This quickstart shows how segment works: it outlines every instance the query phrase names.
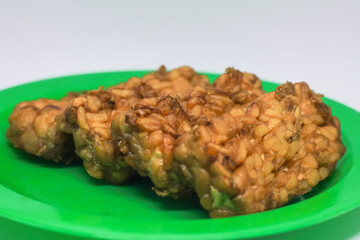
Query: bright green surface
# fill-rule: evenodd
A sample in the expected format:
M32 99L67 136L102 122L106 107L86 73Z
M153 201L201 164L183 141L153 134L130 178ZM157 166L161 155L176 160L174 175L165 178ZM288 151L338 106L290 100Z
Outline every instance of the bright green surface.
M359 160L360 152L360 113L332 100L325 100L332 108L334 115L338 116L342 125L343 139L347 149L346 155L341 159L334 173L303 198L296 199L286 206L278 209L256 214L219 219L208 219L206 213L201 208L196 198L179 201L158 197L151 189L151 183L145 178L119 186L114 186L90 178L81 166L63 167L28 155L11 147L4 135L8 126L7 119L15 104L21 101L36 99L40 97L59 98L69 91L87 90L102 85L107 86L125 80L134 75L141 76L145 72L118 72L72 76L31 83L6 90L0 92L0 154L1 158L0 177L0 239L15 239L21 236L52 236L57 239L68 239L67 235L82 237L104 239L163 239L187 237L199 239L218 239L259 237L307 227L341 215L360 206L360 164ZM275 88L275 84L264 82L264 88L268 91ZM341 221L337 226L342 223L348 225L348 222ZM212 80L217 75L209 75Z

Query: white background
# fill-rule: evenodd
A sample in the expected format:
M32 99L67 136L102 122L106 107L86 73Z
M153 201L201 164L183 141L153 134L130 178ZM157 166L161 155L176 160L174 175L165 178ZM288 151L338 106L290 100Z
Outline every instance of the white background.
M255 73L261 78L277 82L294 81L307 81L314 90L354 108L360 111L360 1L355 0L331 1L333 0L303 1L276 0L268 1L127 1L85 1L81 0L51 1L0 1L0 89L44 78L88 72L140 69L154 69L163 63L169 68L177 67L184 64L192 66L198 71L223 72L226 67L233 66L241 70Z
M187 64L200 71L222 72L228 66L255 73L261 78L278 82L293 81L307 81L314 90L359 110L360 110L359 92L360 82L360 1L334 1L330 0L314 1L258 1L125 1L42 1L37 0L25 1L0 1L0 89L27 82L55 76L89 72L130 69L154 69L163 63L170 68Z

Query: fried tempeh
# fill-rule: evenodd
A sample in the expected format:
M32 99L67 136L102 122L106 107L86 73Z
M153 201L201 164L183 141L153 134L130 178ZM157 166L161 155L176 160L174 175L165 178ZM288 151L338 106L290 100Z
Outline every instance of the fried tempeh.
M65 109L78 94L72 93L60 100L42 99L33 101L23 102L17 104L9 118L10 125L6 133L7 137L16 148L22 149L31 154L56 162L61 162L68 163L74 159L74 144L71 135L65 133L57 130L55 122L55 117L64 112Z
M176 144L174 160L184 165L190 174L190 181L200 199L201 205L210 212L210 217L221 217L258 212L282 206L297 195L301 195L309 191L320 181L325 179L331 172L345 151L341 138L339 121L336 117L332 116L330 108L323 103L320 95L312 92L306 83L288 83L279 86L275 91L261 96L243 109L235 105L227 112L220 116L213 118L208 125L200 125L193 127L192 131L184 135Z
M213 117L220 116L225 113L235 104L241 106L256 98L264 93L261 87L260 80L254 75L241 73L240 71L230 68L214 82L213 87L196 87L189 95L182 99L169 96L143 99L132 106L131 110L124 114L119 115L113 120L112 128L113 138L117 140L125 156L125 161L141 175L150 177L154 185L154 189L158 195L179 198L192 192L189 178L191 174L186 166L176 161L173 156L174 146L178 138L188 132L195 126L199 124L208 125Z
M331 109L322 102L321 95L312 92L306 83L288 83L279 86L276 91L262 95L247 105L237 104L229 96L221 96L210 90L200 92L199 88L195 89L196 101L191 97L181 103L176 99L167 97L154 100L147 99L135 105L124 118L126 125L121 130L122 137L129 145L125 160L141 174L150 176L159 195L166 196L179 197L194 190L200 198L201 205L209 212L211 217L221 217L258 212L282 206L296 196L307 192L329 175L345 151L341 138L339 120L331 115Z
M134 176L134 171L125 163L123 151L121 143L114 143L110 133L110 125L115 116L128 110L132 104L141 99L165 95L174 96L185 96L192 90L194 85L204 86L209 85L207 77L197 74L192 68L184 66L169 72L162 66L158 71L147 74L141 78L135 77L131 78L126 82L110 88L94 90L75 99L72 104L68 107L64 114L57 118L59 130L72 134L74 138L76 154L82 159L86 171L93 177L99 179L105 179L110 182L115 183L120 183Z
M57 162L69 163L74 157L74 151L83 161L85 169L92 177L106 180L113 183L120 183L138 174L150 177L157 195L178 198L195 192L198 196L201 204L209 213L211 217L222 217L259 212L280 207L296 196L301 195L309 191L332 172L345 150L341 139L340 124L337 118L331 115L331 109L323 103L320 95L313 92L306 83L288 83L281 85L273 92L265 94L261 87L261 83L257 76L230 68L210 86L206 77L197 73L189 67L182 67L168 72L162 66L158 71L148 74L141 78L133 77L126 82L106 89L100 88L79 96L70 95L58 101L43 99L18 104L9 118L10 126L7 132L7 136L14 146L35 155Z

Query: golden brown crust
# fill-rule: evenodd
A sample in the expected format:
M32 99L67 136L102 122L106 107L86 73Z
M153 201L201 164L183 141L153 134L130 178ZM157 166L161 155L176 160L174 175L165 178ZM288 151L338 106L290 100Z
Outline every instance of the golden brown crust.
M331 110L322 101L320 95L313 93L306 83L287 83L279 86L275 91L261 96L244 108L234 105L228 112L212 119L208 125L199 125L194 127L191 132L184 135L176 144L174 159L187 167L192 177L192 184L200 199L202 206L209 211L211 217L219 217L258 212L278 207L283 205L295 196L306 193L321 180L325 179L334 168L337 160L344 154L345 148L341 140L340 127L337 119L331 115Z
M249 73L240 71L231 67L226 69L226 73L222 75L215 80L213 84L214 88L223 93L228 95L231 100L238 104L246 104L265 93L262 88L260 79L256 75Z
M224 113L235 104L234 99L238 102L240 102L236 96L242 95L247 97L242 99L241 104L250 99L252 100L264 93L257 81L253 81L254 85L250 86L248 79L244 80L243 75L240 71L232 69L218 78L214 84L217 87L205 87L197 86L186 97L182 98L165 97L145 99L134 104L129 112L117 116L113 123L112 128L114 135L118 136L117 140L128 143L128 147L125 148L126 155L125 160L131 167L137 170L139 174L150 177L154 185L154 189L160 196L170 196L174 198L178 198L192 191L189 171L186 166L175 161L173 156L174 146L177 139L197 125L202 125L206 126L211 123L211 119ZM232 93L221 84L224 78L229 85L229 82L236 87Z
M150 73L140 78L135 77L131 78L126 82L110 88L91 91L87 94L75 99L62 116L58 117L58 125L60 130L73 134L75 143L75 150L77 154L83 161L86 170L92 177L100 179L104 178L108 181L114 183L120 183L134 176L134 171L124 162L124 149L117 147L118 143L114 143L110 133L110 126L115 116L127 111L134 102L143 99L165 95L180 96L185 95L193 88L193 84L210 85L206 77L198 74L192 69L188 67L183 67L167 72L165 68L161 67L158 71Z
M192 192L182 175L181 167L173 162L173 148L174 142L177 137L191 129L190 120L184 110L182 109L180 101L176 98L168 96L157 98L149 98L141 100L132 106L131 111L120 114L113 121L111 130L115 140L121 148L125 157L125 161L142 176L149 176L154 184L154 190L161 196L171 196L175 199Z
M55 117L60 114L63 113L66 107L78 94L71 94L59 100L42 99L26 102L22 102L16 105L12 113L9 118L10 125L7 131L6 136L16 148L22 149L31 154L56 162L62 162L69 163L74 157L74 148L71 135L58 131L55 122Z
M134 175L134 172L124 162L121 156L118 156L118 152L112 143L109 130L112 120L117 113L117 110L127 110L132 99L136 91L126 89L121 84L119 88L113 87L107 90L100 89L94 90L75 99L68 107L65 112L56 119L59 130L73 135L75 146L75 152L83 161L84 166L87 172L93 177L99 179L105 179L113 183L121 183ZM138 79L134 78L128 83L138 82ZM141 86L139 85L133 88Z
M126 161L143 176L149 176L155 185L154 189L159 195L177 198L195 190L203 207L209 211L211 217L222 217L263 211L281 206L297 195L305 194L320 181L326 178L334 168L337 161L346 152L341 140L339 120L331 115L331 109L323 103L320 96L311 91L306 83L287 83L280 86L273 92L262 95L248 104L237 104L230 90L223 91L218 89L197 87L183 100L167 97L146 99L133 105L129 112L118 116L114 121L112 128L128 145L124 149L127 154Z

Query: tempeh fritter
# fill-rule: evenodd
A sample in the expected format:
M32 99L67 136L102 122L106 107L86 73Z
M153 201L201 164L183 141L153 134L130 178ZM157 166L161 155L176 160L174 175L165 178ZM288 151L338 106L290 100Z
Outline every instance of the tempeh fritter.
M209 85L207 77L198 74L192 69L186 66L167 72L163 66L158 71L147 74L141 78L135 77L131 78L126 82L107 89L100 89L91 91L87 94L76 98L63 115L59 116L57 120L59 129L62 131L73 134L76 154L82 159L86 171L93 177L99 179L105 179L112 183L120 183L134 176L134 171L125 163L122 143L114 143L110 133L110 125L115 116L128 110L132 104L141 99L165 95L180 96L185 96L192 90L194 85L206 86Z
M240 108L234 105L228 112L211 120L209 124L194 126L191 132L184 135L176 144L174 160L185 166L190 175L189 179L197 194L204 209L209 211L211 217L221 217L258 212L282 206L296 196L304 194L328 176L346 150L341 139L339 120L331 115L331 109L323 103L320 95L312 92L306 83L288 83L279 86L275 91L261 96L244 108Z
M331 115L331 109L323 103L320 95L312 92L306 83L288 83L279 86L276 91L262 95L247 105L236 104L228 97L214 94L211 90L203 91L201 95L198 87L193 91L199 94L196 101L191 98L181 103L176 99L167 97L154 100L147 99L135 105L124 118L126 125L121 130L122 137L129 145L125 160L141 174L150 176L159 195L177 197L187 194L193 189L199 197L201 205L209 212L211 217L221 217L258 212L282 206L296 196L307 192L330 174L337 162L346 151L341 139L339 119ZM113 125L113 129L119 128Z
M132 77L128 81L106 89L102 87L82 94L71 94L60 100L41 99L17 104L9 118L10 126L5 134L14 146L31 154L56 162L68 163L75 158L75 154L83 160L83 165L90 176L118 184L138 174L150 178L158 195L179 198L196 193L203 208L208 211L211 217L225 217L259 212L280 207L295 197L309 191L332 172L346 149L342 142L339 120L331 114L331 109L322 102L321 95L313 92L305 82L281 84L274 92L264 93L261 82L255 75L229 68L210 85L206 76L198 74L191 68L185 66L167 72L165 67L141 77Z
M210 123L211 119L221 115L228 111L235 103L240 106L246 103L265 93L262 89L260 80L254 75L246 73L245 74L235 69L229 68L226 73L217 78L214 83L214 87L196 87L189 95L182 99L168 96L158 98L148 98L140 101L133 105L130 111L124 114L118 115L114 120L112 126L112 132L116 141L117 139L125 156L125 161L141 175L150 177L154 185L154 189L159 196L170 196L174 198L179 198L192 192L189 179L186 178L191 175L188 169L182 164L177 163L173 157L174 145L178 138L190 130L198 124L206 125ZM226 84L230 89L225 88Z
M22 149L31 154L56 162L61 162L68 163L74 159L74 144L71 135L65 133L57 130L55 122L55 117L64 112L65 109L78 94L71 94L59 100L41 99L33 101L23 102L17 104L9 118L10 125L6 133L7 137L16 148Z

